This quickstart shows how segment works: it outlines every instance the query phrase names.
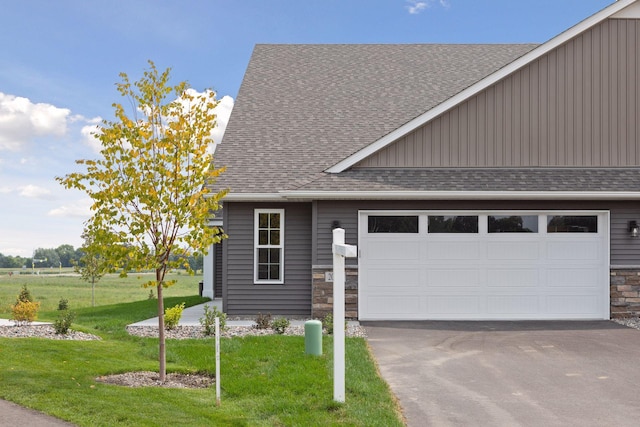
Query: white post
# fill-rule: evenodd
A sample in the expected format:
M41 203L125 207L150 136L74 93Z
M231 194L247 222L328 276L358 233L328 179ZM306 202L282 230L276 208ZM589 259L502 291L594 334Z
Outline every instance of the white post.
M219 325L220 325L218 316L215 319L215 343L216 349L215 354L216 372L215 376L216 388L216 406L220 406L221 402L220 396L221 392L220 383L220 329Z
M336 251L335 245L345 245L345 231L341 228L336 228L333 231L334 256L333 254L333 273L334 277L333 294L334 358L334 400L338 402L345 402L345 333L344 329L345 317L345 257Z

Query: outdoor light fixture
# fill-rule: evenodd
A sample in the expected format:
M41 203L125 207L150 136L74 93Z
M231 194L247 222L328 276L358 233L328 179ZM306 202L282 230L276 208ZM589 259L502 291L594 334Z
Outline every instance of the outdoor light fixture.
M335 220L333 221L332 222L331 229L333 230L337 228L340 228L341 226L340 221Z
M630 236L635 238L639 236L640 232L640 229L638 225L637 221L634 220L629 222L629 230Z

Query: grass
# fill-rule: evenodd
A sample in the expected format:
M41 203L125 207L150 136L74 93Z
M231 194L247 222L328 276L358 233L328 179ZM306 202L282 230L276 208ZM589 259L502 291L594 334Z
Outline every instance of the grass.
M17 339L0 338L0 397L56 416L82 426L153 426L157 425L200 426L402 426L395 403L386 385L378 376L365 340L356 338L347 338L346 403L340 404L333 401L332 370L332 342L329 336L323 340L324 356L304 355L304 338L283 336L233 338L221 340L221 372L222 406L215 407L215 387L199 390L148 388L128 388L98 383L96 377L108 374L144 370L157 371L157 339L133 337L126 334L125 325L155 315L155 301L141 301L78 309L77 326L104 337L102 341L55 341L35 338ZM215 370L213 339L194 340L167 340L168 372L213 374ZM170 306L185 301L188 306L204 301L199 296L166 298L165 305Z
M11 318L10 304L14 304L22 286L26 285L36 301L41 302L41 311L51 311L56 309L61 298L67 299L72 310L79 308L91 306L91 284L84 281L76 275L72 275L72 270L64 270L65 275L47 274L14 274L10 277L7 271L0 271L0 318ZM126 278L121 278L116 274L109 274L95 284L95 306L107 305L138 300L148 298L151 288L143 288L142 284L154 277L149 274L131 274ZM193 295L198 293L198 282L202 280L202 276L191 276L183 272L169 274L167 280L177 280L176 284L164 290L165 297Z

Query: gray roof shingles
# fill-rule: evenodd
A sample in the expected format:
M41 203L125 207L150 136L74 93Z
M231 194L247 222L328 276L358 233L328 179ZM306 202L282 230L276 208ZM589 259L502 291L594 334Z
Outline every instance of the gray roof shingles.
M249 64L222 142L216 153L215 166L226 166L227 170L218 180L215 187L230 188L232 193L269 193L326 184L328 189L338 188L353 179L354 171L350 171L343 178L322 173L325 169L372 143L533 49L536 45L416 45L256 45ZM361 177L380 178L376 174L366 173Z
M317 180L297 189L299 191L326 191L330 192L343 190L364 192L373 191L447 191L532 191L536 192L551 191L614 192L624 191L635 192L640 191L640 171L636 168L524 168L520 169L464 168L438 168L434 169L367 169L349 170L339 174L326 174Z

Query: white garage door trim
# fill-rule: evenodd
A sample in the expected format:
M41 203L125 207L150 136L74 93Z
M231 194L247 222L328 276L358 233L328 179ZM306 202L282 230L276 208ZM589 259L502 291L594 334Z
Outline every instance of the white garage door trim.
M550 319L608 319L610 314L609 295L609 212L588 210L566 211L533 210L487 211L458 210L454 211L368 210L358 212L359 270L358 304L360 320L517 320ZM478 233L440 234L427 233L428 216L478 216ZM597 215L597 233L547 233L547 219L549 215L556 216ZM516 216L537 216L538 233L487 233L488 217L497 215ZM418 216L418 233L368 233L368 216Z

